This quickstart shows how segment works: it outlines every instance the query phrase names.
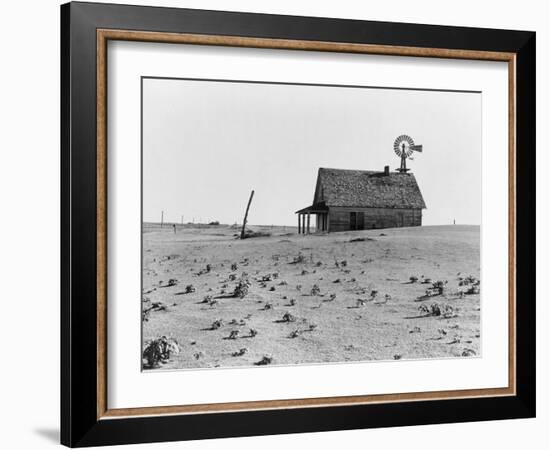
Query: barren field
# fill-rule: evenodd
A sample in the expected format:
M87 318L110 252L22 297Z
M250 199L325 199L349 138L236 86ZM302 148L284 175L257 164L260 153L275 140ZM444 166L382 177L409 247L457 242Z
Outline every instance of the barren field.
M479 226L441 226L359 231L317 235L298 235L293 227L250 227L272 235L239 240L233 236L240 230L229 226L178 226L175 234L171 225L143 224L143 345L162 336L176 340L180 351L153 368L160 369L209 368L261 364L301 364L354 361L462 357L479 355L480 347L479 242Z

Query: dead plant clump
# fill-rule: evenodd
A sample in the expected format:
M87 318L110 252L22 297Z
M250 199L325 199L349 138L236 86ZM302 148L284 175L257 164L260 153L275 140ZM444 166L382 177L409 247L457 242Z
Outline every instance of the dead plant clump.
M240 319L238 322L237 319L233 318L229 323L229 325L244 326L246 325L246 321L244 319Z
M427 297L443 295L445 292L446 286L448 282L447 280L443 281L437 281L432 283L432 286L427 289L426 288L425 295Z
M234 290L233 295L234 297L242 299L247 296L249 292L250 282L247 278L241 278L238 283Z
M165 336L160 337L147 342L143 351L142 358L143 367L149 369L159 367L159 365L167 362L170 358L172 354L177 354L180 352L180 348L176 340L172 338L168 338Z
M273 357L265 355L264 355L261 360L254 363L254 364L258 366L267 365L271 364L273 361Z
M320 289L318 285L316 284L314 284L311 289L310 294L312 296L318 296L320 293Z
M288 264L300 264L305 262L306 260L306 259L302 253L299 253L298 255L294 257L293 261L292 261Z
M186 294L193 293L197 290L195 288L192 284L185 286L185 292Z
M296 330L292 331L289 335L289 338L293 339L298 337L301 333L300 330Z
M464 293L464 294L469 295L475 295L480 293L480 288L479 284L477 285L473 285L468 287L468 288Z
M264 237L270 237L272 234L268 232L262 231L255 231L248 229L246 229L244 234L243 239L253 238ZM237 237L240 238L240 234L238 234Z
M146 323L149 319L149 317L151 312L166 311L168 310L167 306L163 303L159 301L160 302L153 302L147 307L142 307L142 321ZM147 300L142 303L147 303L151 301Z
M241 349L232 353L231 356L235 357L239 357L245 355L248 351L248 349L246 348L241 348Z
M480 280L475 277L471 275L468 276L463 278L461 277L458 278L459 282L459 286L475 285L479 286L480 282Z
M417 309L426 316L431 316L438 317L440 316L446 318L452 318L458 316L456 311L451 305L445 304L441 305L434 303L430 305L422 305Z
M296 321L296 317L291 314L290 312L286 312L283 316L282 318L282 322L290 323Z
M240 330L231 330L229 336L225 339L233 340L237 339L238 336L240 332L238 331Z
M249 331L249 333L248 337L253 338L258 334L257 330L251 328Z
M222 327L223 325L223 320L221 319L216 319L211 325L209 329L212 330L216 330Z

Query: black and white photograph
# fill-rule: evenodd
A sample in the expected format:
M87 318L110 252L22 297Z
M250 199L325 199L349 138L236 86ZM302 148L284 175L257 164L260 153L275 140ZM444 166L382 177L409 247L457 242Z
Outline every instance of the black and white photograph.
M142 301L142 370L165 370L479 357L481 348L480 245L481 208L482 94L476 91L430 90L393 87L298 84L247 81L142 77Z

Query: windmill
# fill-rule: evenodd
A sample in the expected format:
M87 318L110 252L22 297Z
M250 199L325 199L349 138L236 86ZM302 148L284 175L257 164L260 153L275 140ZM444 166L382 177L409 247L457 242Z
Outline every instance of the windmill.
M394 144L394 150L397 155L401 158L401 163L400 168L396 169L399 173L405 173L411 170L406 167L406 162L407 158L412 159L413 152L422 152L422 145L415 145L413 140L410 136L406 135L401 135L395 139Z

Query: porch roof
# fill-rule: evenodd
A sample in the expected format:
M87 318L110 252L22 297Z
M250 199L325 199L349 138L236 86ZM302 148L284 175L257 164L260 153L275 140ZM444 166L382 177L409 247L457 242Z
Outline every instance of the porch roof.
M329 209L326 205L325 202L320 202L299 210L294 213L298 214L302 214L307 213L311 214L322 213L327 213Z

